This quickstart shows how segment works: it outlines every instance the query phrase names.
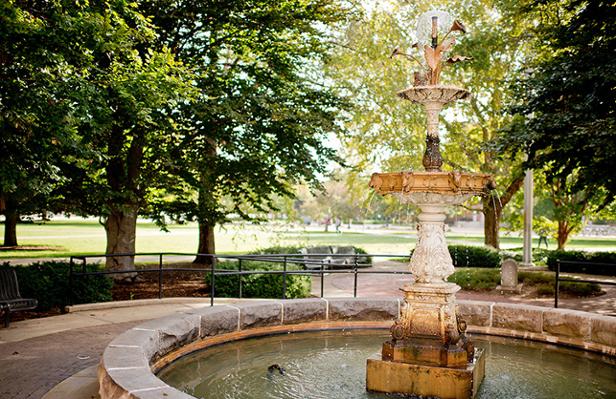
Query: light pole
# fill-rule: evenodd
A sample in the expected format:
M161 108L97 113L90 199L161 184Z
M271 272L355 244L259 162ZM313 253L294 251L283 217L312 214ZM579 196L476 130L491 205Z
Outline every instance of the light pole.
M524 221L523 244L523 259L522 266L532 266L532 230L534 194L534 190L533 173L532 169L527 169L524 180Z

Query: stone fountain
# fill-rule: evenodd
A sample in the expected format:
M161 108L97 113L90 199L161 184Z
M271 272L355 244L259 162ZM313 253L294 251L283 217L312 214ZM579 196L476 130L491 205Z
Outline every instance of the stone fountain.
M447 207L461 204L474 195L481 195L493 185L490 175L454 171L448 172L440 170L443 162L440 152L438 127L440 111L449 103L469 97L470 93L463 88L438 84L444 57L455 43L455 35L466 32L464 26L445 12L431 11L420 15L417 34L419 42L413 46L423 52L427 68L415 73L414 85L398 93L399 97L423 105L427 116L426 150L423 159L424 172L374 173L369 185L381 195L393 194L402 201L415 204L420 208L417 245L409 262L413 280L401 289L405 296L405 305L399 318L391 328L391 339L383 344L380 358L367 360L366 389L374 391L446 398L473 398L484 376L485 366L481 351L475 349L469 338L465 335L466 323L457 316L455 294L461 287L445 281L454 271L453 263L447 247L444 232ZM468 57L455 55L447 59L448 64L463 61ZM402 53L396 49L392 55L401 55L417 60L412 56Z

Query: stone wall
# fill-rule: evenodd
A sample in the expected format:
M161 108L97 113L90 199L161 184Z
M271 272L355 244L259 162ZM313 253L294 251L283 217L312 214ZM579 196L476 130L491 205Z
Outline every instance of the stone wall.
M188 399L193 398L165 384L154 375L156 371L183 355L213 345L248 337L293 331L353 328L387 328L400 313L403 301L397 298L342 298L338 299L313 299L255 302L237 305L223 305L191 311L187 311L144 323L122 334L112 341L104 352L98 372L101 399L153 398ZM572 346L610 355L616 355L616 318L577 311L530 306L473 301L459 301L458 312L469 324L469 332L523 338Z

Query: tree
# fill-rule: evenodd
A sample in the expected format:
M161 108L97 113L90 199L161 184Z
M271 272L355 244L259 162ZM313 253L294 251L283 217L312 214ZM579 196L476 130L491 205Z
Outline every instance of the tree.
M177 62L169 51L156 45L153 27L136 9L136 4L119 0L111 2L91 2L64 8L59 5L51 10L48 20L50 35L60 39L63 46L76 49L77 55L69 59L72 70L70 90L59 94L76 105L74 113L74 124L79 136L78 147L65 151L62 166L63 173L70 178L59 191L65 196L65 206L75 213L99 216L107 235L106 254L134 253L137 215L150 213L166 194L165 190L174 184L177 165L173 156L181 137L181 127L177 113L179 104L190 101L192 94L192 75L183 65ZM107 257L107 268L113 270L130 270L134 268L133 256ZM62 18L63 23L58 23L58 17Z
M215 254L214 226L227 220L227 215L232 212L250 220L253 213L263 213L274 206L273 197L292 195L292 185L299 183L316 184L328 161L335 159L335 151L325 145L329 134L338 131L337 119L343 103L335 88L328 85L320 67L329 50L328 27L345 18L345 11L336 0L280 1L244 0L240 1L205 2L146 1L146 12L159 27L158 36L160 43L171 48L182 61L195 69L199 100L183 108L189 130L180 143L184 150L178 155L184 165L179 176L182 186L173 191L168 204L160 204L170 212L199 222L199 254ZM197 256L196 262L209 262L209 257Z
M36 213L49 206L53 199L52 191L62 179L56 163L63 146L74 142L74 132L70 120L73 105L63 101L57 96L72 71L62 55L51 49L56 43L51 36L46 18L49 6L35 3L28 8L20 2L1 2L0 7L0 153L2 157L0 164L0 211L5 217L4 246L17 246L16 226L21 215Z
M532 31L534 40L541 54L521 67L527 77L513 85L515 96L511 96L510 113L515 116L499 141L500 150L514 152L524 151L529 154L528 167L545 170L547 182L556 182L555 198L565 197L576 198L574 202L581 206L599 193L601 201L594 211L602 210L613 201L616 193L616 177L612 171L616 168L616 118L614 105L616 101L616 63L613 56L616 51L616 5L612 2L598 0L590 2L575 0L562 1L546 0L538 2L523 2L519 12L537 16L537 28ZM566 240L567 233L576 222L571 219L562 219L562 246ZM569 217L579 214L574 208Z
M442 2L426 1L413 3L403 7L392 2L382 9L375 7L361 23L351 24L345 35L339 39L340 48L330 67L337 73L336 80L341 85L344 81L356 102L357 110L347 126L351 138L344 141L349 157L361 172L373 172L376 163L384 171L420 168L425 136L425 119L420 109L395 97L395 92L412 84L414 65L403 57L391 58L392 50L399 47L401 52L407 53L414 42L412 21L422 12L442 4L454 15L467 23L469 29L456 47L456 52L473 57L471 61L449 69L441 76L445 84L451 83L470 89L472 96L470 102L456 102L454 112L443 112L444 161L446 169L492 173L498 188L482 199L482 209L486 220L484 228L485 244L499 248L499 228L503 209L523 184L523 171L520 167L521 157L510 159L500 158L496 150L488 145L501 134L500 129L508 123L508 116L503 113L505 99L510 95L510 88L502 83L507 79L515 79L514 66L529 51L523 39L523 29L527 23L521 15L514 13L510 2Z
M580 231L583 227L584 221L591 219L603 208L603 204L608 195L604 189L580 189L576 179L578 175L574 172L564 179L552 176L545 172L539 170L534 175L535 188L534 192L535 202L533 230L543 236L551 236L556 240L558 249L564 249L568 240L572 234ZM522 203L515 209L507 221L521 229L523 221ZM610 213L604 212L605 216ZM538 226L542 231L537 230Z

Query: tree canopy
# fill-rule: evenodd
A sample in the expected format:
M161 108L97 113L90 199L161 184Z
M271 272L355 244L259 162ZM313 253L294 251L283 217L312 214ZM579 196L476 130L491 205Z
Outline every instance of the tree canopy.
M526 77L512 85L514 92L509 110L515 117L500 141L502 150L510 152L524 151L529 155L528 166L536 168L545 168L549 178L564 180L576 174L574 189L578 190L604 188L608 194L604 200L606 205L616 196L616 176L612 172L616 167L616 63L613 56L616 52L616 5L612 2L599 0L590 2L577 0L563 1L546 0L523 5L522 12L533 13L540 22L532 34L540 47L535 58L520 68Z
M330 36L332 27L347 18L348 11L338 0L280 1L245 0L200 3L150 1L144 8L158 28L159 41L173 50L177 57L194 69L198 100L182 107L187 127L178 156L184 165L179 175L182 184L176 186L168 202L162 206L179 217L200 222L199 253L215 253L213 226L227 220L227 215L232 212L248 220L255 213L275 207L273 198L292 195L294 183L317 184L329 161L337 159L335 150L327 145L328 138L339 132L338 118L345 102L335 88L328 84L321 65L331 50Z

